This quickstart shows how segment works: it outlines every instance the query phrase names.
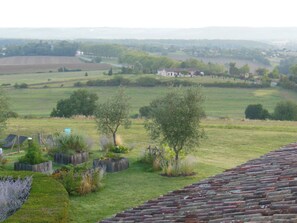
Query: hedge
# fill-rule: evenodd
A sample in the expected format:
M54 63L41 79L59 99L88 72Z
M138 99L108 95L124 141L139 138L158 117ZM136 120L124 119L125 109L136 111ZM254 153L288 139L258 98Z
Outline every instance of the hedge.
M67 193L63 186L60 183L48 176L40 173L20 171L16 172L10 171L0 171L0 176L24 177L29 175L33 175L33 181L31 191L28 199L18 211L3 222L8 223L38 223L42 222L47 223L66 223L68 220L68 216L69 198Z

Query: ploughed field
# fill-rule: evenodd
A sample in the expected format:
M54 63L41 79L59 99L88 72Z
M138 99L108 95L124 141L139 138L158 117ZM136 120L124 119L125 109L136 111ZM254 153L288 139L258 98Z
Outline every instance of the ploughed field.
M47 72L51 71L55 72L61 67L65 67L72 70L76 69L85 70L96 70L109 69L110 65L102 63L97 64L95 63L86 63L82 61L76 57L52 56L16 56L14 57L10 57L0 58L0 74L26 73Z

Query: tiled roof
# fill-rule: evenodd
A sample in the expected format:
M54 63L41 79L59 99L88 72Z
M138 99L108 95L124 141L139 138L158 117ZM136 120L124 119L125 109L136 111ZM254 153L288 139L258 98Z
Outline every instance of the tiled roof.
M273 222L277 223L290 222L297 222L297 142L284 147L276 151L271 152L257 159L253 160L217 175L186 187L182 189L171 192L154 200L151 200L138 207L130 209L118 214L111 218L101 221L105 223L118 222L181 222L194 223L209 222L213 223L246 222Z

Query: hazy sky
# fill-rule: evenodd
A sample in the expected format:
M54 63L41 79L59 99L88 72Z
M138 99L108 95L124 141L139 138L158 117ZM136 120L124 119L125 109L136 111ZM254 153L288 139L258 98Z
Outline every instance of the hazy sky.
M297 18L296 14L297 0L79 0L3 0L1 2L0 23L0 27L110 27L177 28L195 28L211 26L227 26L272 27L297 27Z

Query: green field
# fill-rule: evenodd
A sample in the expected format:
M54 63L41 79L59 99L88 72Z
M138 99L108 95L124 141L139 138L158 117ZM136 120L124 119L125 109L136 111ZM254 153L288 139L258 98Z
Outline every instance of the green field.
M226 117L243 118L245 108L250 104L260 103L272 113L273 109L277 102L288 99L296 101L297 97L295 93L275 88L276 89L250 89L228 88L203 88L203 92L206 98L204 107L207 115L213 117ZM24 89L16 89L10 88L7 92L10 99L11 109L21 115L31 115L44 117L48 117L53 108L56 104L58 100L66 98L77 88L54 88ZM125 89L131 100L131 114L137 114L140 107L147 105L154 99L168 92L168 88L160 87L154 87L150 88L144 87L130 87ZM99 101L103 101L115 93L117 89L116 87L91 87L87 89L91 92L97 93L99 97Z
M196 175L191 177L182 177L172 178L164 177L155 172L147 172L144 165L137 162L143 149L153 143L148 137L143 126L143 120L135 120L130 129L120 129L120 134L125 144L134 149L127 155L131 164L128 170L112 174L107 174L104 181L105 187L99 192L80 197L70 197L70 222L94 222L112 215L120 211L140 204L147 200L192 183L221 172L226 169L236 166L246 161L260 156L283 145L296 141L297 137L297 122L263 121L245 121L230 119L205 119L202 123L205 129L207 136L193 155L197 158L197 163L195 167ZM17 131L22 134L33 135L38 132L49 133L57 131L62 131L66 126L83 133L91 138L94 142L92 149L92 158L97 158L99 149L99 133L97 132L94 120L88 119L10 119L6 133L13 133ZM10 162L7 168L12 169L12 163L19 155L8 156Z
M144 165L138 162L144 148L155 143L150 140L144 129L144 119L134 119L130 129L120 129L119 133L123 140L124 144L133 150L127 155L130 161L130 169L121 172L106 175L104 181L105 186L101 191L80 197L70 197L70 222L94 222L105 218L125 209L138 205L149 199L155 198L172 190L178 189L184 186L221 172L226 169L231 168L246 161L260 156L283 145L297 141L297 122L265 121L250 121L244 119L244 110L248 104L260 103L271 112L278 101L289 100L297 101L297 93L283 90L279 88L255 89L225 88L213 88L202 88L206 100L204 105L207 116L202 122L207 137L202 140L200 145L193 154L197 162L195 166L196 176L170 178L161 176L159 172L149 172ZM34 117L28 118L10 119L2 138L11 133L29 136L34 136L38 133L49 134L62 131L67 127L88 137L93 143L89 165L91 166L92 160L100 155L99 148L99 140L100 134L96 128L95 121L91 118L84 118L80 117L68 119L60 118L47 118L59 99L67 98L77 88L71 87L75 81L85 81L98 78L103 79L111 78L98 72L88 72L88 77L84 77L84 72L64 74L56 73L0 76L0 84L7 83L20 83L24 82L29 84L29 89L15 89L11 87L5 88L10 100L11 109L21 115ZM131 115L137 114L140 107L148 104L154 99L165 94L170 89L165 87L129 87L125 89L131 100ZM117 87L88 87L89 91L97 93L99 97L99 101L103 101L115 93ZM14 161L25 153L8 155L12 151L4 150L9 162L6 169L12 170ZM200 83L210 83L227 80L208 77L203 77L190 80ZM131 80L135 80L140 75L126 75ZM49 88L43 88L46 84ZM65 87L60 87L61 83Z

